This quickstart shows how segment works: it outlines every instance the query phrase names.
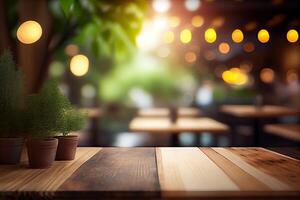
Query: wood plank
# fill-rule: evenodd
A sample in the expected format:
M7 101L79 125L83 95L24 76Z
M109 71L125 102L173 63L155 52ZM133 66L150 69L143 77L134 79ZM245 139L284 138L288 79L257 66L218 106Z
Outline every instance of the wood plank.
M164 195L170 196L174 195L178 195L179 192L186 196L194 195L198 194L202 192L217 191L239 191L238 186L212 161L201 151L197 148L156 148L157 157L158 173L161 189Z
M155 154L155 148L105 148L97 154L77 170L58 190L61 192L81 192L84 194L85 192L96 195L107 195L111 194L130 195L130 194L135 195L144 194L157 196L159 193L159 182L157 172Z
M1 172L5 171L7 174L1 174L0 179L0 191L54 191L79 168L79 167L100 150L100 148L78 148L76 155L76 158L72 161L55 161L51 167L47 169L29 169L26 161L21 164L21 166L8 166L0 167Z
M213 148L214 150L238 166L242 169L249 174L253 176L258 180L266 185L270 188L275 191L288 191L293 190L290 186L274 177L261 171L255 167L246 162L239 156L235 154L229 150L224 148Z
M292 159L287 158L286 156L282 156L265 150L262 148L231 148L230 151L241 157L244 161L253 166L257 169L276 178L282 182L286 183L292 188L300 191L300 161Z
M283 137L284 138L285 138L299 142L300 142L300 124L272 124L264 126L264 130L268 133Z
M200 148L200 150L208 156L212 161L218 165L218 167L222 169L231 179L242 191L268 191L271 189L270 188L258 180L254 177L247 173L232 162L221 155L212 149L210 148Z

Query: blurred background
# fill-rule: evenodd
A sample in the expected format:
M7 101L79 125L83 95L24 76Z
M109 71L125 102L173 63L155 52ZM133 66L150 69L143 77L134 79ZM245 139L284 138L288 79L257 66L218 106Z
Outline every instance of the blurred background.
M81 131L81 146L194 146L195 144L203 146L253 146L253 137L258 129L253 118L237 118L220 111L220 107L226 104L245 105L278 105L300 110L300 47L298 37L300 29L300 2L289 0L80 0L8 0L0 0L0 50L11 49L19 67L23 69L27 92L32 93L37 92L47 78L59 80L61 91L70 98L71 102L81 108L89 110L89 117L87 127ZM129 125L141 109L150 108L169 108L171 120L173 108L192 108L199 110L198 115L211 118L229 126L228 134L216 135L206 131L196 134L191 131L183 131L178 134L177 143L172 143L172 134L150 134L145 131L132 131ZM261 119L259 124L262 134L261 146L299 146L299 140L263 133L263 125L271 123L299 124L299 113L288 116L279 115ZM33 20L40 25L41 29L31 29L31 36L42 34L40 39L35 43L26 42L26 31L22 32L20 24L29 20Z

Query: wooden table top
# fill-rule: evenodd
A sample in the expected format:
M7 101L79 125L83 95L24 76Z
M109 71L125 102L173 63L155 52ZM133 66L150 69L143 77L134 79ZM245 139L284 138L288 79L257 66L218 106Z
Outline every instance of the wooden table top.
M177 123L172 123L170 119L166 117L147 118L145 117L136 117L130 122L129 127L130 130L136 132L162 133L168 133L173 132L171 133L192 132L202 132L221 133L229 131L229 127L228 126L213 119L203 117L199 118L179 117L176 122Z
M95 197L134 198L146 199L151 198L187 197L202 198L229 198L236 197L252 199L257 198L263 199L267 197L286 199L292 197L299 200L300 194L300 161L262 148L199 148L195 147L183 148L162 148L78 148L77 154L74 161L55 161L54 165L48 169L29 169L25 166L26 160L23 160L21 166L0 166L0 196L17 197L41 196L48 197L81 197L85 199Z
M138 116L143 117L169 117L170 115L170 109L166 108L146 108L144 109L140 109L137 114ZM200 115L201 113L200 109L191 107L179 107L177 110L177 115L181 117L195 117Z
M265 131L269 133L283 137L289 139L300 142L300 124L269 124L271 125L266 125L264 128Z
M294 116L298 116L300 115L300 111L296 109L285 107L280 106L266 105L259 109L253 105L225 105L221 107L220 111L237 117L262 118L273 117Z

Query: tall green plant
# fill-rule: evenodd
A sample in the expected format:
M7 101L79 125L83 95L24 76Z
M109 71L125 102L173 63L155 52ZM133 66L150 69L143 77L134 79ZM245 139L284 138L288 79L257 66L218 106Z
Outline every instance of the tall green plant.
M12 56L10 52L6 51L1 55L0 60L0 136L5 137L13 137L19 134L21 129L21 123L22 121L21 116L22 93L22 78L20 70L18 70L15 64Z

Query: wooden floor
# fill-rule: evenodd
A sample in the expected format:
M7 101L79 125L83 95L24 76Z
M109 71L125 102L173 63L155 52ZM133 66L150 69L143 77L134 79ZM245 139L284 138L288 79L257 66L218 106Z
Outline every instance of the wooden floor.
M0 166L0 197L18 198L23 199L27 197L40 198L55 198L86 199L95 197L129 199L135 198L144 199L176 198L231 199L264 199L268 198L277 199L300 199L300 161L262 148L199 148L195 147L183 148L79 148L74 161L56 161L50 169L28 169L26 165L27 161L23 160L21 166Z

